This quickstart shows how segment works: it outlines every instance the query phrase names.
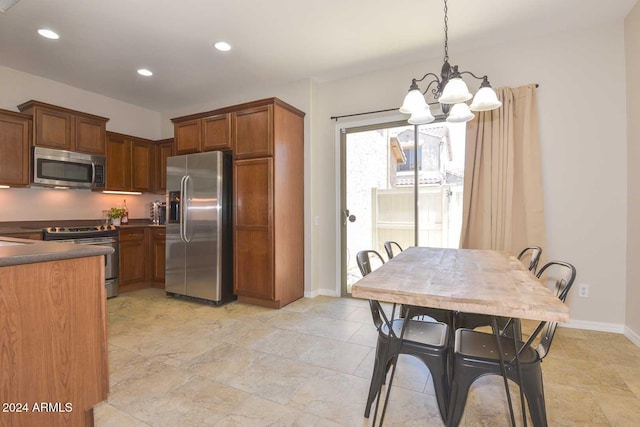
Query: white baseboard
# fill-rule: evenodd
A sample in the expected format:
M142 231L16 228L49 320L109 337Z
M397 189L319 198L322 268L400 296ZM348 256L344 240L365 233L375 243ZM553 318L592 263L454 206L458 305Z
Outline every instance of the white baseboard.
M581 329L605 332L617 333L621 334L625 332L625 326L622 324L618 324L602 322L598 322L578 320L571 320L569 323L559 324L559 326L564 327L577 329Z
M640 335L629 328L629 327L625 326L624 331L624 335L637 346L640 347Z
M340 297L341 296L336 294L336 291L332 290L324 289L317 289L319 290L309 291L305 291L304 296L304 297L309 298L314 298L318 296Z
M640 335L626 326L621 324L617 324L600 322L583 321L577 320L579 321L571 321L565 324L559 324L559 326L564 327L597 331L623 334L632 342L637 346L640 347Z
M623 334L638 347L640 347L640 335L626 326L622 324L576 320L573 320L568 323L559 324L560 327L564 327L571 328ZM311 291L305 291L304 297L309 298L314 298L318 296L340 297L335 290L321 289Z

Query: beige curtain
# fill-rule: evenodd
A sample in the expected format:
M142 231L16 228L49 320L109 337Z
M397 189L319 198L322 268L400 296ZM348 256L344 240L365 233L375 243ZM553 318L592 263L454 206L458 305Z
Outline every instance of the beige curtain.
M545 228L536 95L536 86L532 84L516 88L500 88L495 91L503 104L499 109L477 114L476 118L467 124L467 132L463 204L463 217L460 247L466 248L506 250L516 254L527 246L536 245L546 249L546 233Z

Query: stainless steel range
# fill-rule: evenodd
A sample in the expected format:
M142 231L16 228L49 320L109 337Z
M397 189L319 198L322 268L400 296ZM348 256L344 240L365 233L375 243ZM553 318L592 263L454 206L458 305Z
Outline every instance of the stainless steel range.
M107 299L118 295L119 248L119 232L116 226L110 225L99 225L97 226L59 227L50 227L43 230L43 240L76 243L74 244L92 245L109 246L114 249L114 253L105 255L105 285L107 293Z

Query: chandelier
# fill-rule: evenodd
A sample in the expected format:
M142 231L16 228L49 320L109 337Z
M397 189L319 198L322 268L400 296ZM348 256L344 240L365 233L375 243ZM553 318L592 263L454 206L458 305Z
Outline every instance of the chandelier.
M449 64L448 49L448 14L447 0L444 0L444 62L439 76L433 73L427 73L420 79L413 79L409 90L399 111L406 114L411 114L408 123L416 125L429 123L435 120L425 96L430 89L434 99L439 102L448 122L456 122L461 123L469 121L475 117L472 111L476 112L493 110L498 108L502 105L490 84L486 75L479 77L468 71L459 71L458 66ZM462 79L462 75L467 75L482 81L479 89L474 96L470 93L466 84ZM424 92L419 89L418 82L422 82L429 77L434 78L428 83ZM473 97L471 105L465 103Z

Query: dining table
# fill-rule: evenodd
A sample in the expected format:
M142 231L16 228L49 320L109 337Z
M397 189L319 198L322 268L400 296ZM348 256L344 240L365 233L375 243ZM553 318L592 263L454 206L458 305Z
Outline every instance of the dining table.
M563 323L569 321L569 308L515 256L507 251L476 249L464 249L425 247L409 247L352 285L352 297L404 305L443 309L458 312L483 314L495 317L504 317L518 319L527 319L540 322L554 322ZM503 360L501 356L504 381L512 422L515 424ZM496 340L500 341L496 331Z

